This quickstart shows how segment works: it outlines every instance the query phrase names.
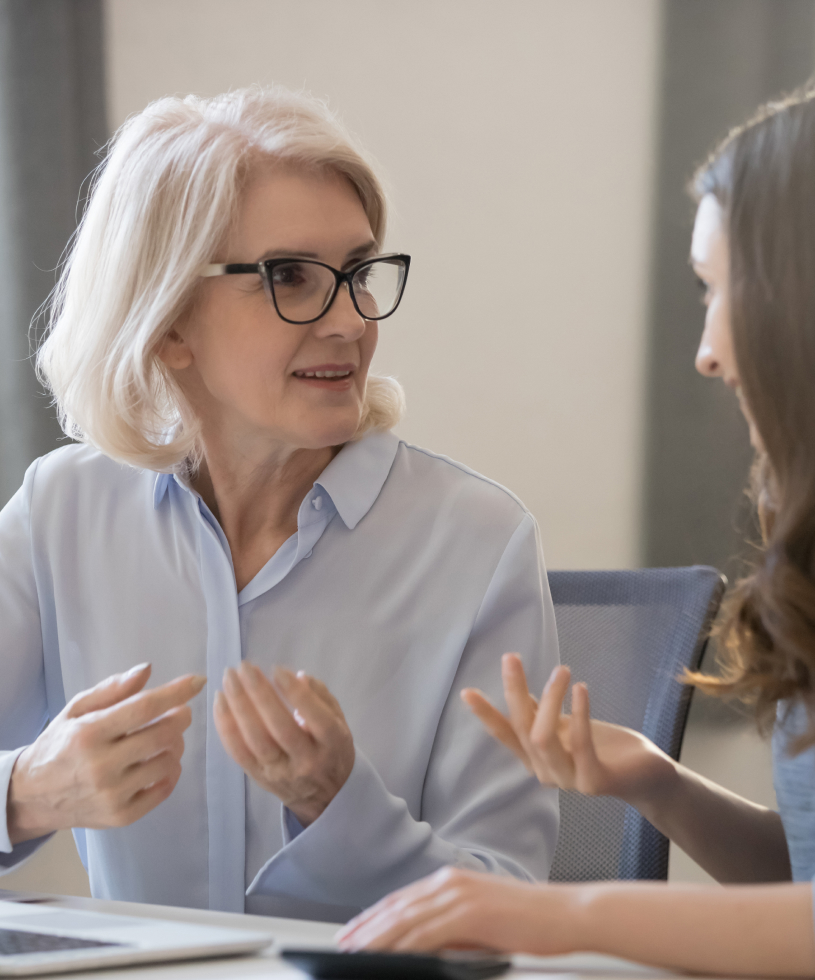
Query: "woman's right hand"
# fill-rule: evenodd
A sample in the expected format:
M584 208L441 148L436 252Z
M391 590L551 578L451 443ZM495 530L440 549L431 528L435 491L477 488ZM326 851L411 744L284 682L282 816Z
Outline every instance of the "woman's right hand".
M184 732L191 722L191 711L186 702L201 691L207 678L188 674L149 691L142 690L150 677L150 664L143 664L123 674L113 676L74 697L32 744L18 756L11 778L7 800L8 832L13 845L63 828L84 827L97 829L126 826L140 818L169 796L180 777Z
M592 795L615 796L635 806L645 807L675 775L675 765L669 757L640 733L627 728L591 719L588 691L584 683L576 683L572 689L572 715L561 712L571 677L568 667L558 666L552 673L538 702L529 691L521 659L517 654L505 654L502 659L502 676L509 715L505 716L494 707L482 693L474 689L462 690L462 698L479 718L491 734L513 751L542 784Z

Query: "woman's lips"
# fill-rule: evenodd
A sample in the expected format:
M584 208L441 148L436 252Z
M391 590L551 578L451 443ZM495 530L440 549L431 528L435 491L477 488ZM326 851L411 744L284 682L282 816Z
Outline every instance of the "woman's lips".
M296 380L311 387L315 387L337 391L344 391L352 388L356 365L326 364L296 370L291 374Z

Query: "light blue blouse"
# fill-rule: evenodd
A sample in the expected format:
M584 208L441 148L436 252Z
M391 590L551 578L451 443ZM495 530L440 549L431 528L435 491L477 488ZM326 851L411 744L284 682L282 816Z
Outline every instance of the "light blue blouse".
M815 880L815 745L792 757L786 749L789 741L804 732L809 725L805 707L801 702L788 707L786 703L779 703L772 741L774 783L779 811L787 840L794 882Z
M119 465L90 447L67 446L33 463L19 492L0 513L0 750L0 800L4 800L16 755L76 693L147 658L155 665L151 684L163 683L184 672L206 673L210 684L194 703L180 781L169 799L129 828L74 831L97 897L342 921L388 892L445 864L539 879L546 879L556 841L558 812L556 792L542 789L509 752L488 736L457 696L463 686L478 686L502 704L499 657L507 649L522 653L532 688L540 689L557 660L557 632L534 519L512 493L459 464L407 444L390 433L375 433L345 447L323 472L300 506L297 531L238 595L226 537L200 497L177 478ZM212 723L212 701L224 671L243 657L269 672L280 663L319 676L339 699L354 736L357 756L352 774L325 812L306 830L227 756ZM0 869L13 867L40 843L10 846L3 805L0 809Z

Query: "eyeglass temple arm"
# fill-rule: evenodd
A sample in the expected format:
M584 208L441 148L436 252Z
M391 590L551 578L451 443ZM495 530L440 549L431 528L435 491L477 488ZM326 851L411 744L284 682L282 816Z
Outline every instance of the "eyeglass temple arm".
M209 264L203 267L199 272L199 277L211 277L230 274L236 274L259 273L259 264L236 264Z

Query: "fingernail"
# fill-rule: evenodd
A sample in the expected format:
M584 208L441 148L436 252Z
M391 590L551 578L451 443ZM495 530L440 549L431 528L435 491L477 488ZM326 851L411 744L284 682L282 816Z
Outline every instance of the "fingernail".
M222 714L224 710L224 699L223 695L221 691L216 691L214 698L213 703L214 710Z
M290 670L282 667L276 667L274 674L274 678L275 682L283 691L287 691L291 688L294 678Z
M207 677L203 675L193 675L191 681L191 685L195 692L195 694L199 693L207 683Z
M242 661L238 668L237 672L240 676L241 680L245 687L255 687L257 684L257 675L252 665L245 661Z
M239 688L239 683L232 668L227 668L224 673L223 678L223 687L226 692L234 695L238 694Z
M122 680L130 679L137 674L144 671L150 667L150 662L145 662L129 669L121 675Z

